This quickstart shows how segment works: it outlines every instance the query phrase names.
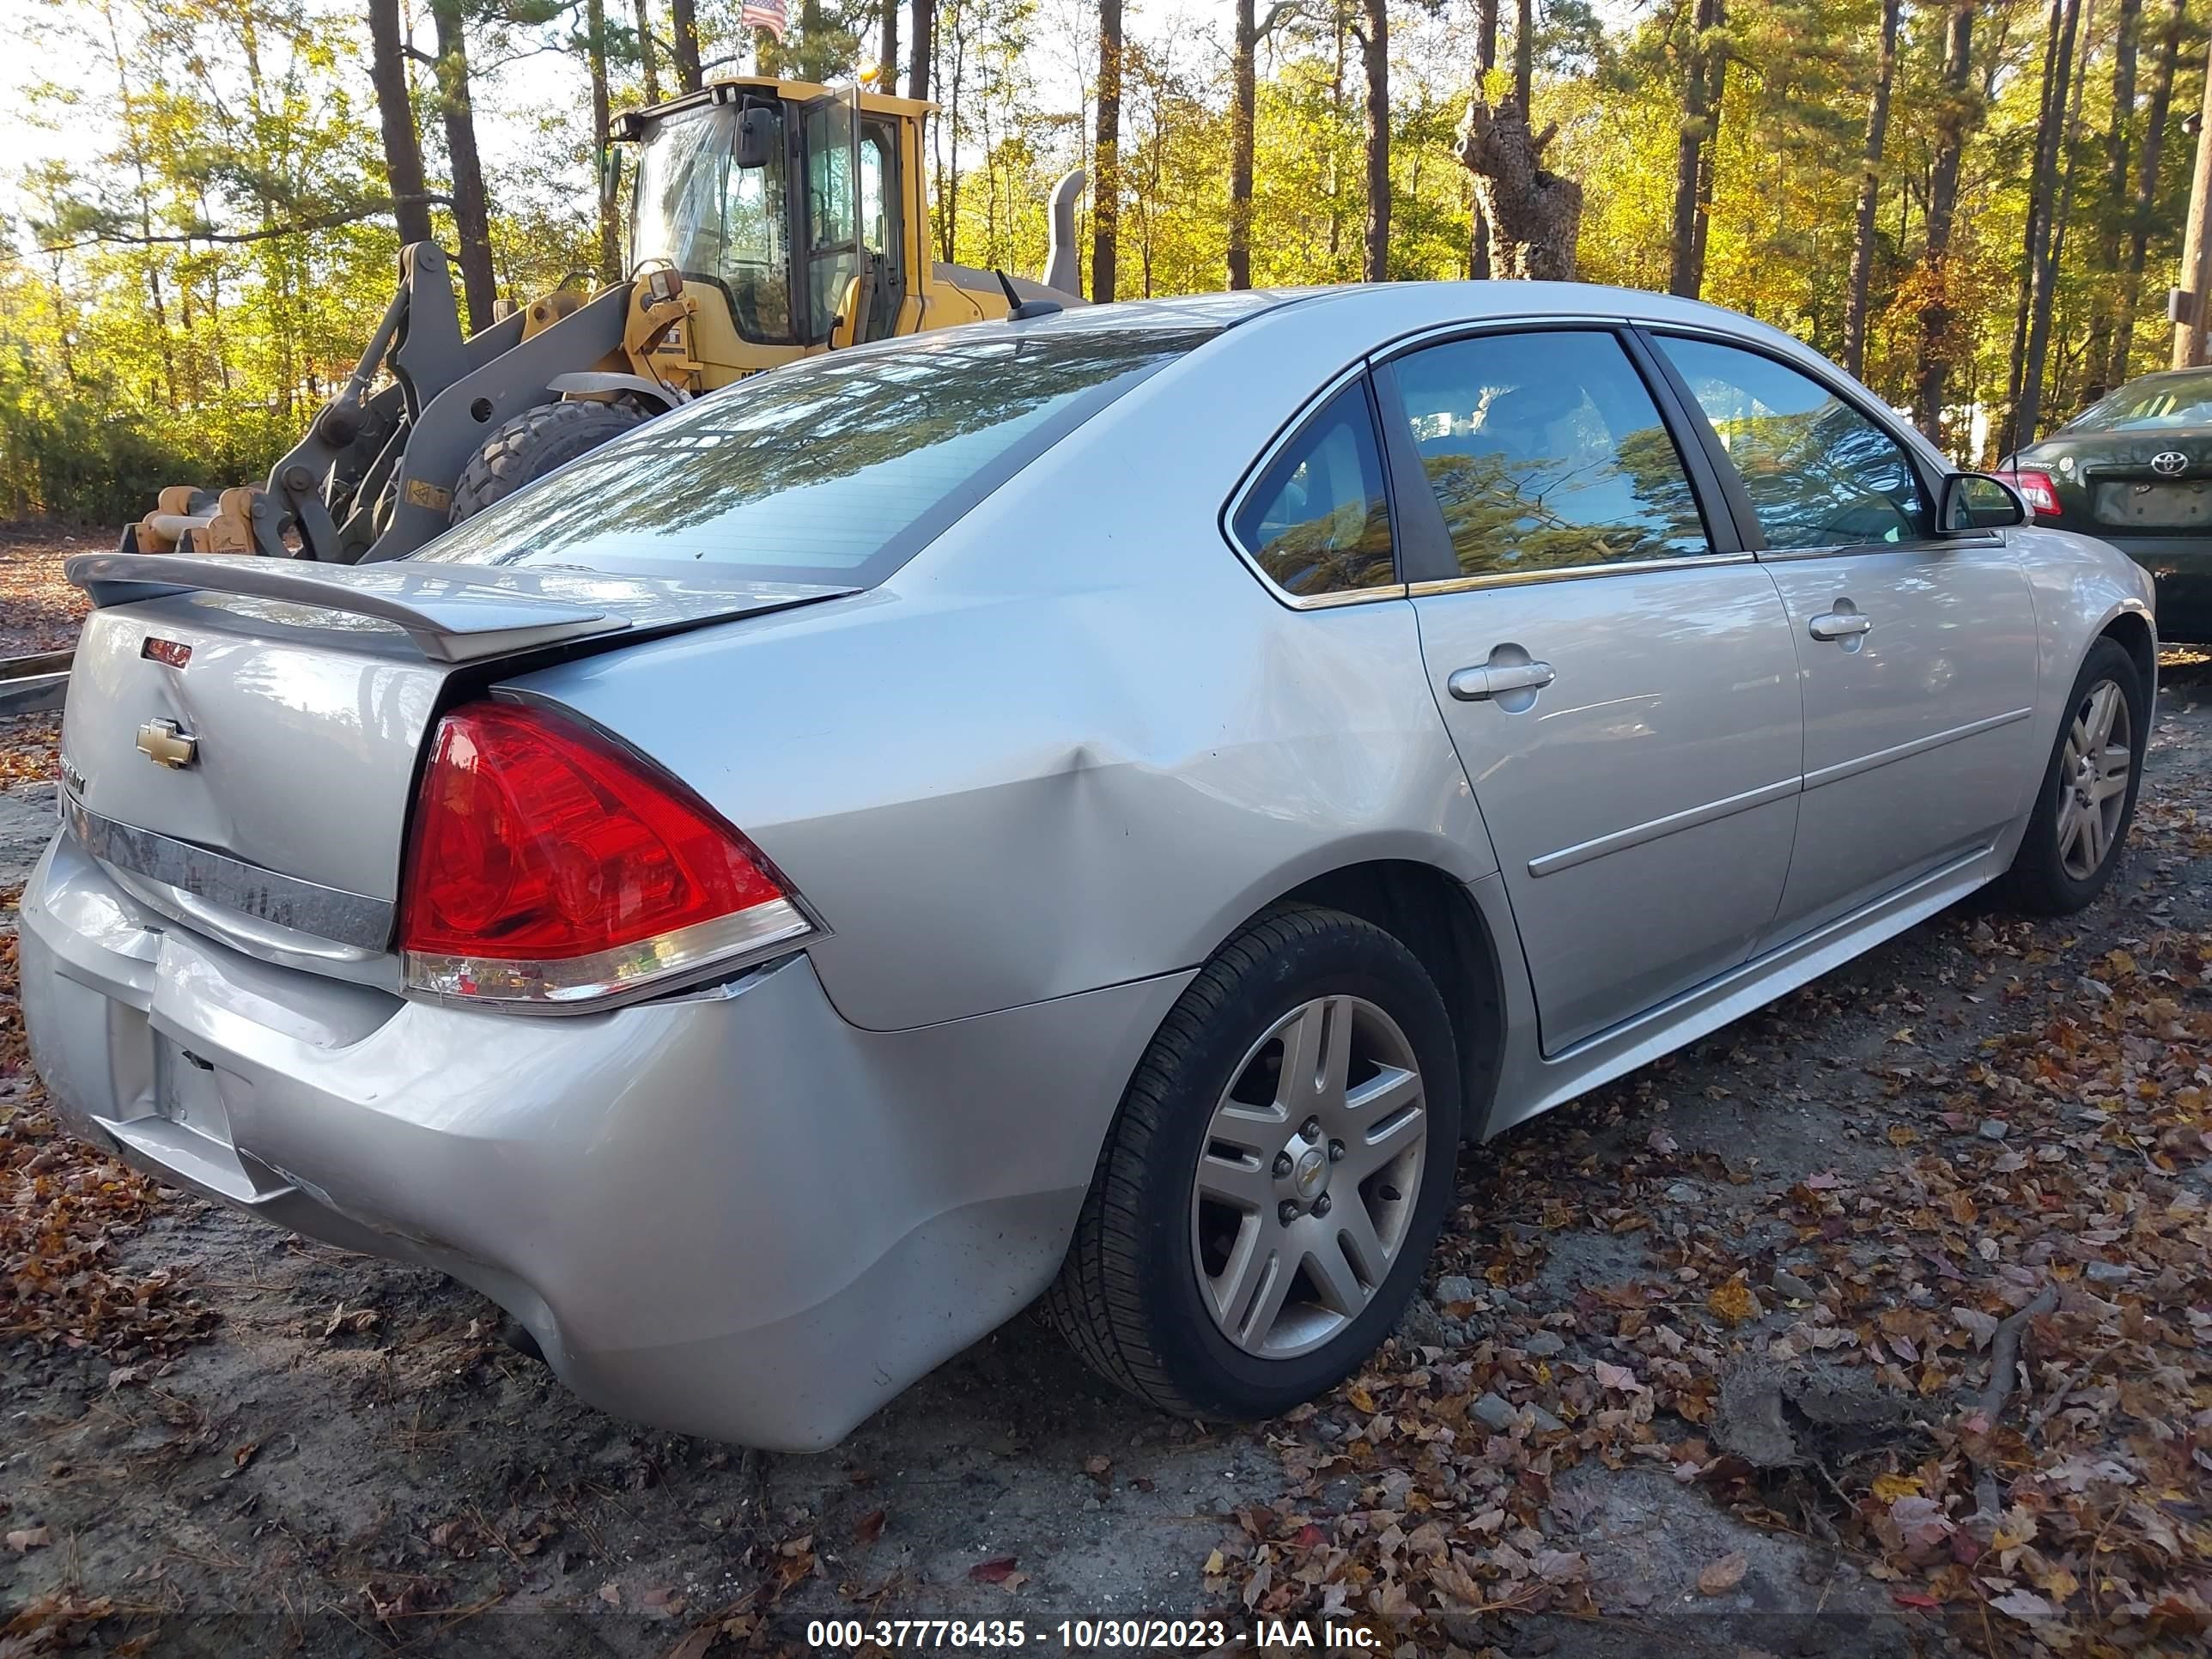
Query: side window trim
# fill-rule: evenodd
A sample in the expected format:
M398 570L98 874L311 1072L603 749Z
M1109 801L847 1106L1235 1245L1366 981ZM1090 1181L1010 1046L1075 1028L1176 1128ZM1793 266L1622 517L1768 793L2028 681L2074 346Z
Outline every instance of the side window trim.
M1716 472L1705 444L1711 435L1698 410L1675 394L1676 381L1662 363L1656 374L1635 325L1574 318L1520 317L1438 328L1394 342L1370 356L1386 454L1385 469L1392 487L1400 574L1413 595L1558 580L1577 580L1668 568L1749 562L1756 556L1739 528L1726 485L1732 474ZM1425 477L1394 374L1396 361L1431 347L1488 335L1568 332L1599 332L1613 337L1650 394L1685 469L1712 551L1702 556L1586 565L1524 573L1462 574L1439 504Z
M1376 387L1364 360L1337 374L1310 396L1267 442L1239 479L1220 511L1217 523L1224 540L1273 599L1296 610L1315 610L1407 597L1407 572L1402 542L1402 501L1387 446L1389 434L1377 405ZM1290 592L1275 581L1237 534L1235 521L1282 453L1301 441L1315 422L1323 417L1339 396L1355 383L1362 388L1370 422L1382 454L1386 520L1392 544L1394 582L1371 586L1306 596Z
M1735 334L1674 325L1641 325L1635 331L1678 400L1715 470L1744 545L1763 562L1778 562L1833 556L1875 549L1887 551L1956 547L1956 541L1938 537L1934 522L1942 485L1916 445L1901 435L1887 410L1870 408L1865 399L1816 368ZM1801 549L1771 549L1740 473L1698 401L1662 347L1668 337L1713 343L1763 358L1805 378L1862 417L1890 441L1902 455L1920 493L1923 533L1902 542L1850 542Z

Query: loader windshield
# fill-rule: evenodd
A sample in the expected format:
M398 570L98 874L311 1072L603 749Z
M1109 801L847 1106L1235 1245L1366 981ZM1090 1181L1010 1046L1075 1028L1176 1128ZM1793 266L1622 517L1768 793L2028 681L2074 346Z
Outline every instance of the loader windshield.
M723 103L661 118L648 127L635 173L629 264L633 273L646 260L667 260L689 281L720 289L741 336L756 343L788 343L794 339L781 109L775 112L778 131L766 165L745 169L732 163L739 106Z
M651 421L459 525L416 557L439 562L574 567L627 574L682 577L708 571L761 580L873 586L1051 447L1145 378L1213 334L1213 327L1080 327L1026 335L983 327L918 337L890 349L830 353L756 376Z

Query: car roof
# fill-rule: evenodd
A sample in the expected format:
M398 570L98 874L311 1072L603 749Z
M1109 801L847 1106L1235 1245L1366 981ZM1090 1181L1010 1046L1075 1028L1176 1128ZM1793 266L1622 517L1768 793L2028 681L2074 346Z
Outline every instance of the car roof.
M1571 316L1719 328L1805 354L1809 349L1779 328L1720 307L1668 295L1593 283L1495 280L1358 283L1256 289L1074 306L1045 316L976 325L1026 333L1115 328L1225 329L1290 308L1325 312L1346 322L1373 323L1381 339L1390 336L1396 318L1420 313L1437 321Z

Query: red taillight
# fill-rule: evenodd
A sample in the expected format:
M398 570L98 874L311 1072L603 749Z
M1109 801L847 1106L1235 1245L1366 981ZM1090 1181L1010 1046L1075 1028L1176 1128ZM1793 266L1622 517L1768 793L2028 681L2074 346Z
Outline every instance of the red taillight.
M564 1005L595 1000L791 940L811 931L807 919L750 843L681 784L594 732L529 706L488 702L459 708L441 721L414 814L402 890L401 940L410 988L490 1001Z
M2020 470L1999 474L2021 496L2033 515L2058 517L2063 511L2054 481L2047 472L2033 470Z

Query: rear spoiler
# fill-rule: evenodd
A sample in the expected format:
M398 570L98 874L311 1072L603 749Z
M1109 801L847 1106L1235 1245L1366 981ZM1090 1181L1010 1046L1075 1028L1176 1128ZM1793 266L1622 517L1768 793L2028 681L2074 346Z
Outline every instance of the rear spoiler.
M64 565L66 577L100 608L194 590L252 596L381 620L403 629L427 659L455 665L625 629L630 622L606 612L512 592L499 586L420 565L410 567L404 580L390 580L381 567L341 567L254 556L98 554L73 556Z
M193 591L249 596L383 621L400 628L425 658L438 663L459 665L629 630L666 631L851 593L852 586L717 580L711 573L680 581L550 568L532 568L399 561L349 566L253 556L106 554L78 555L65 562L65 576L101 608Z

